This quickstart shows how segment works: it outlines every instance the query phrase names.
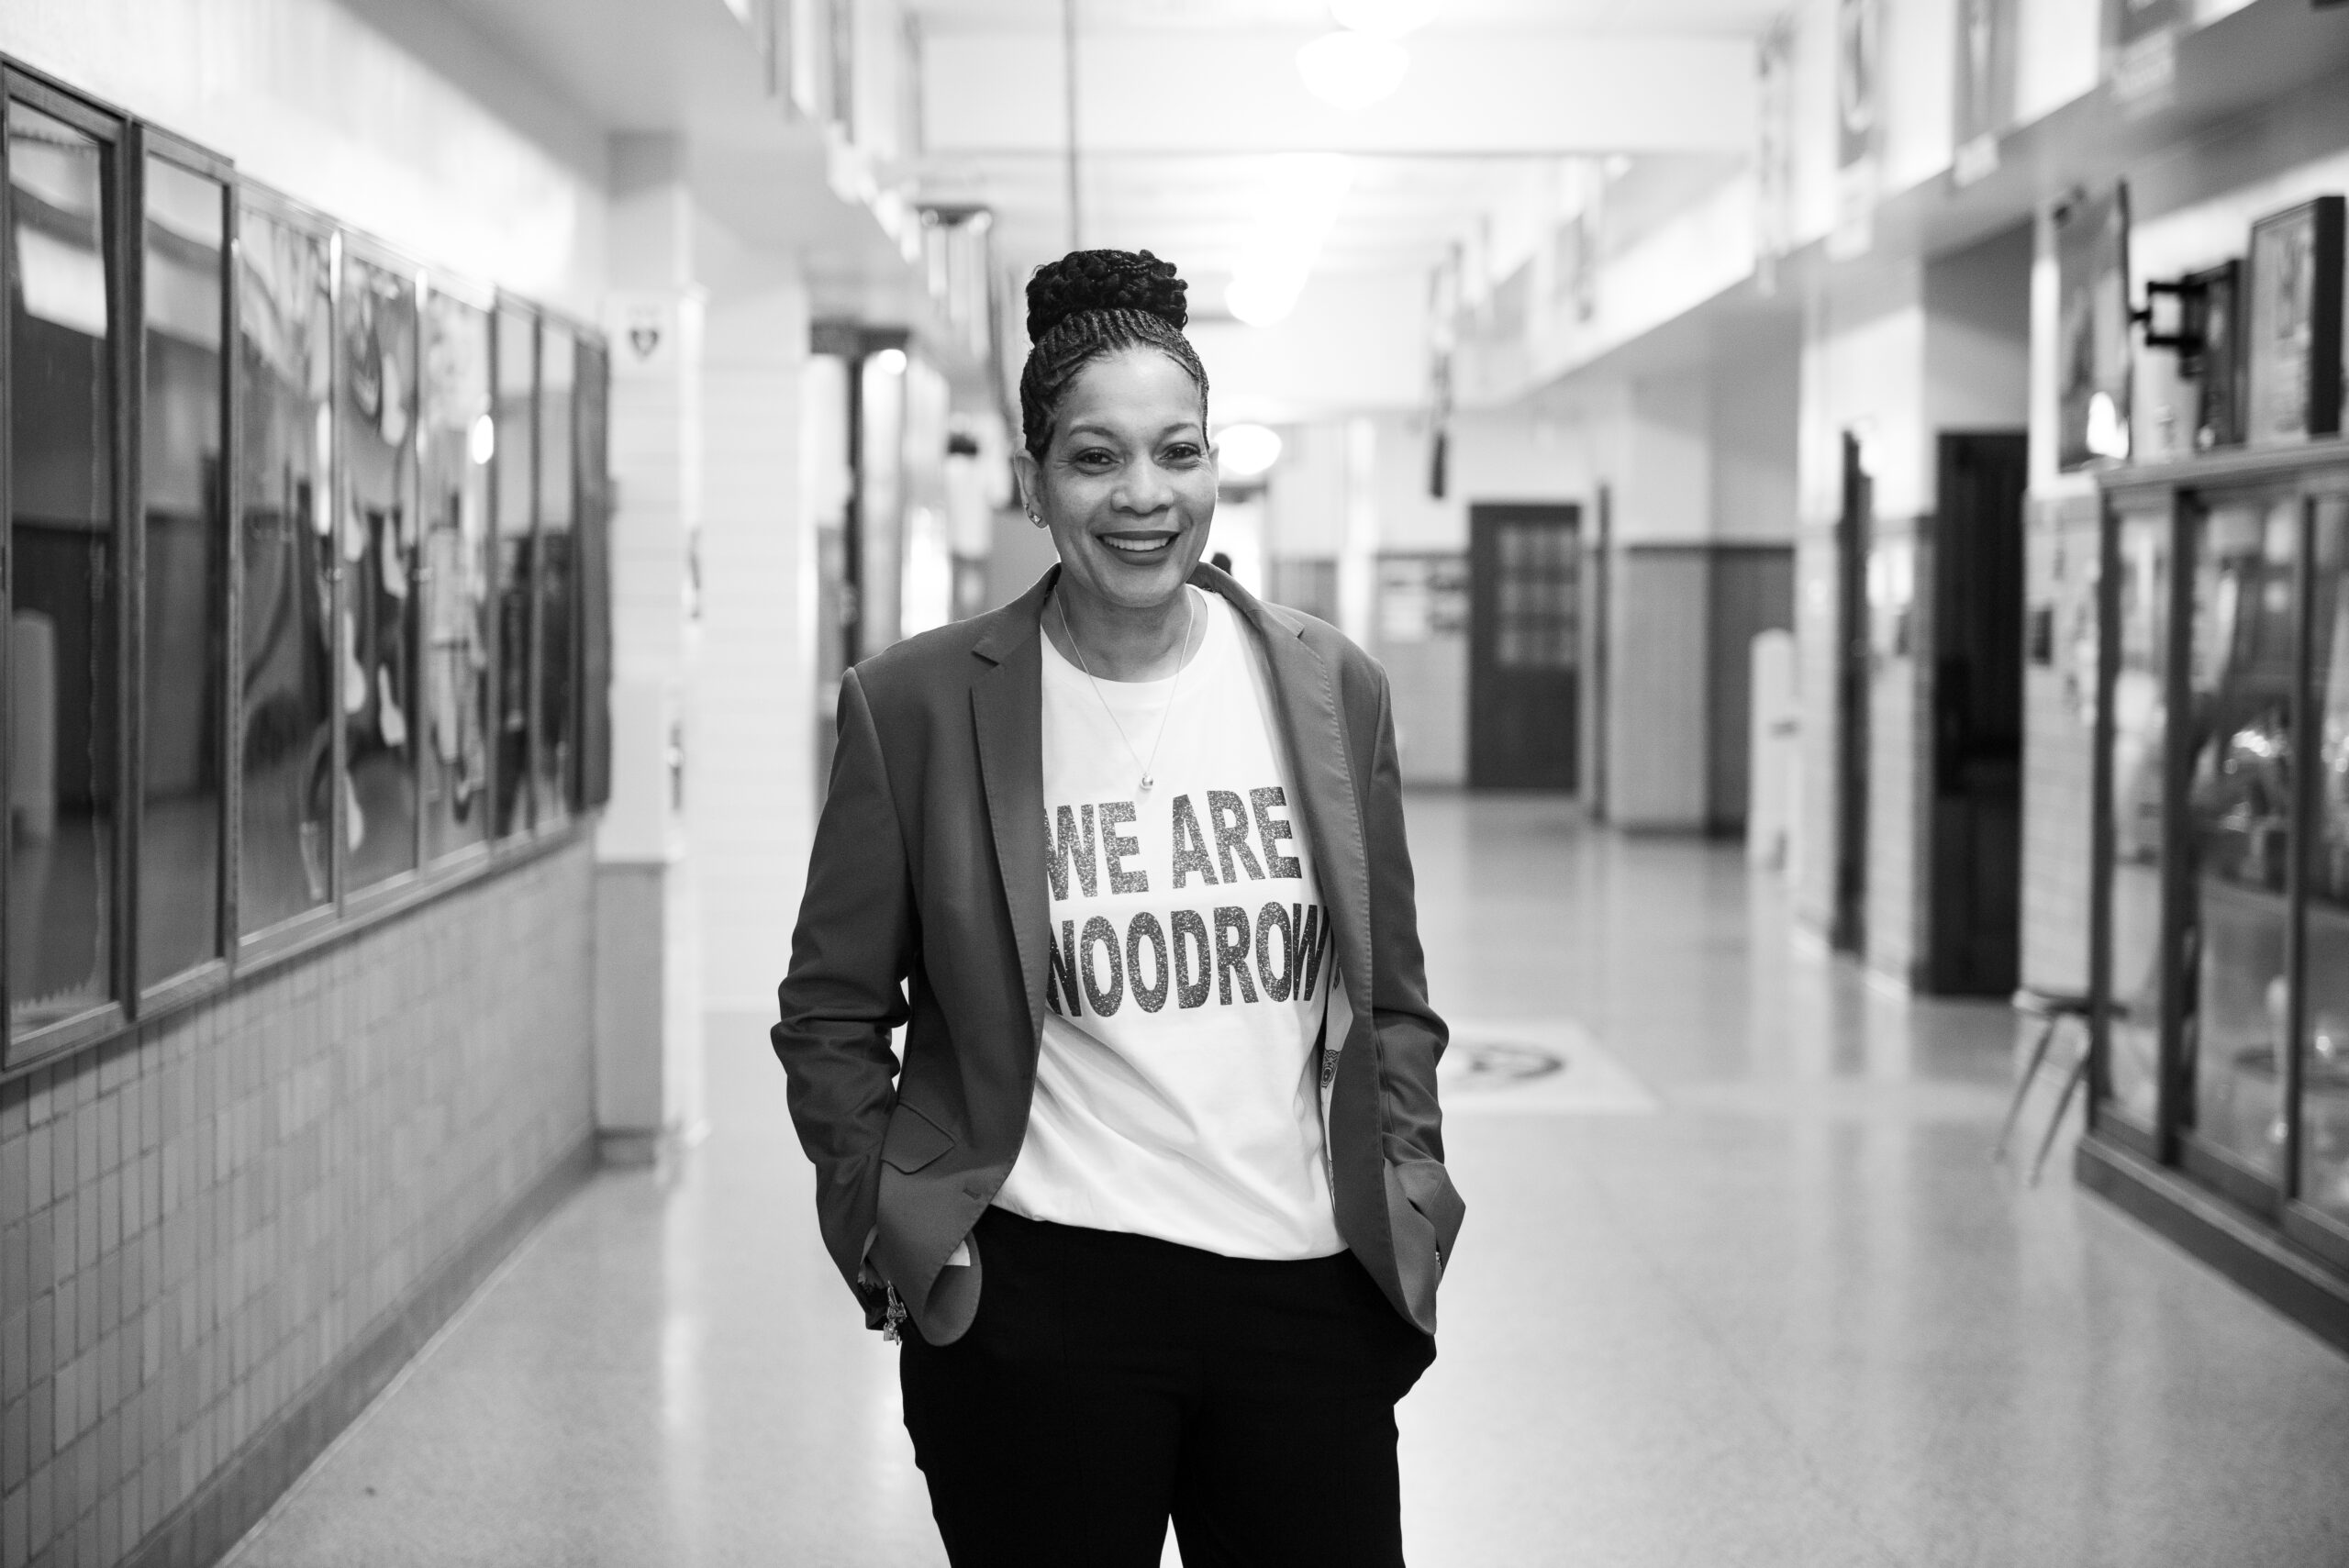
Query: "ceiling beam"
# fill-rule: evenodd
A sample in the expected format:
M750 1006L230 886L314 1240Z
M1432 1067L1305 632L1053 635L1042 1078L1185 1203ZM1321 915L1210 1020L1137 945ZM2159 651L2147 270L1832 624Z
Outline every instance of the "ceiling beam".
M1576 154L1746 151L1755 125L1753 44L1742 38L1435 34L1409 39L1412 65L1401 90L1381 106L1353 115L1326 107L1305 91L1295 65L1296 49L1309 36L1287 32L1119 32L1080 39L1077 117L1086 156L1327 151L1418 156L1547 156ZM933 35L922 45L924 150L933 155L1059 155L1066 144L1061 41L1055 34L1028 31Z

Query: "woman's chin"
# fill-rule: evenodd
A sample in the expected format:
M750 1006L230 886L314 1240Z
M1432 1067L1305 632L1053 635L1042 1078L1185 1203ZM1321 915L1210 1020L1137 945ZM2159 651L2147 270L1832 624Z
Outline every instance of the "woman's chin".
M1128 607L1141 607L1161 603L1177 594L1187 575L1178 544L1146 556L1105 550L1095 552L1095 564L1090 575L1098 591L1107 598Z

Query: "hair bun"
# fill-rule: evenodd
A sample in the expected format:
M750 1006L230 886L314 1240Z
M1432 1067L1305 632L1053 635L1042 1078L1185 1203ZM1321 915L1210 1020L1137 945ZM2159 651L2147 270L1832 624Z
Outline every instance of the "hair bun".
M1079 250L1040 267L1027 284L1028 313L1027 327L1030 343L1038 342L1069 317L1089 310L1133 309L1155 316L1178 330L1187 324L1186 284L1173 263L1156 259L1151 251Z

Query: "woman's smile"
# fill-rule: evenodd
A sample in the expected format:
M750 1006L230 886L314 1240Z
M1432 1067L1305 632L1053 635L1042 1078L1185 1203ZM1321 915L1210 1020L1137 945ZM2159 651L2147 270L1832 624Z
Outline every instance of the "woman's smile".
M1177 532L1099 534L1095 537L1119 555L1144 561L1153 561L1164 557L1179 536Z

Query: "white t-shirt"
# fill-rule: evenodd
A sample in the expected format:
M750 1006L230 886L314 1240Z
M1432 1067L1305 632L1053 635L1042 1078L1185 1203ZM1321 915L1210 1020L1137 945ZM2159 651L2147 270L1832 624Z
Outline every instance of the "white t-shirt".
M1047 820L1050 975L1035 1091L1026 1140L996 1204L1026 1218L1151 1236L1228 1256L1293 1261L1341 1251L1325 1167L1315 1047L1335 975L1327 917L1298 821L1295 776L1275 728L1264 655L1221 595L1187 589L1208 623L1204 644L1177 681L1094 683L1045 639L1042 677L1042 773ZM1163 717L1152 789L1139 783Z

